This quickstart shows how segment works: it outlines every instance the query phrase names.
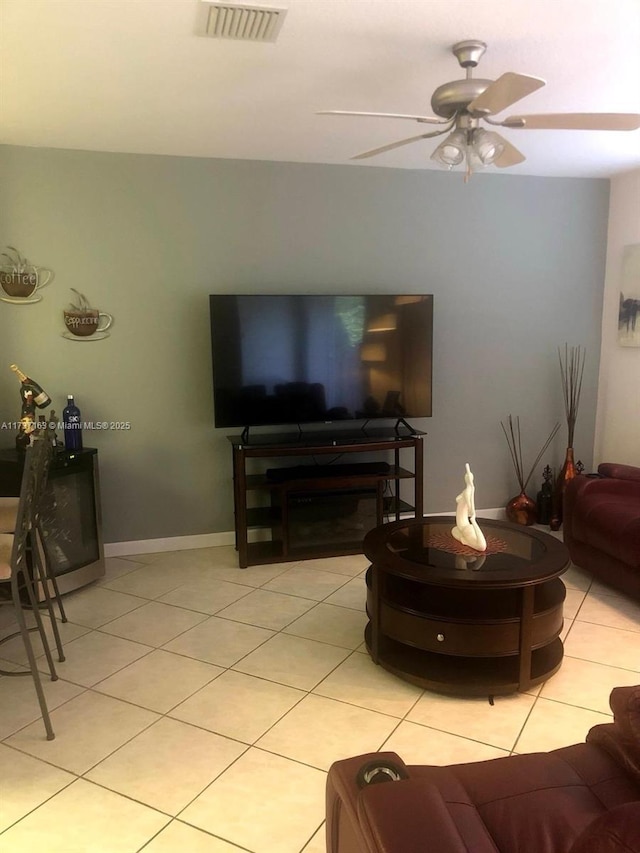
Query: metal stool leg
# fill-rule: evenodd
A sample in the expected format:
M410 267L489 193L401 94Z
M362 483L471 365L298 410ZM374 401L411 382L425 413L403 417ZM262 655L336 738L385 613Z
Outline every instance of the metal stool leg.
M12 595L16 617L25 649L45 728L47 740L53 740L55 736L51 723L50 717L30 637L16 583L12 579ZM39 614L35 617L40 621L40 634L47 654L48 645ZM57 679L50 652L48 652L48 659L52 672L52 680ZM34 600L33 592L27 579L26 584L30 599Z

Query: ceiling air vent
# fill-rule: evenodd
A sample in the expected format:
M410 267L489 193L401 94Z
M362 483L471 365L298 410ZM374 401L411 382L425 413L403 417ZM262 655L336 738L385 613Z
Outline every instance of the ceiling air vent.
M279 8L212 2L201 2L200 25L198 31L200 35L216 38L242 40L258 42L274 42L280 30L287 10Z

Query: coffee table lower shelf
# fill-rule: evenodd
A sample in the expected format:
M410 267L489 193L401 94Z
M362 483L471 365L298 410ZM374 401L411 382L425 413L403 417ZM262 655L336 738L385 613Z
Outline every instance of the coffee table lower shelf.
M466 696L488 696L512 693L540 684L557 672L561 665L563 657L563 644L559 638L541 648L531 651L531 670L528 685L522 685L519 680L520 664L520 655L493 657L468 657L439 654L412 647L384 636L380 638L377 664L397 676L420 687L444 694ZM365 628L365 640L368 651L373 657L371 623Z

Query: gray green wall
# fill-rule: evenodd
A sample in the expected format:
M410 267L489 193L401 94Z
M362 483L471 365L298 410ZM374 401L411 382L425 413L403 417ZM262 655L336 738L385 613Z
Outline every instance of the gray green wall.
M588 357L576 438L576 454L590 467L593 444L606 244L609 181L522 177L499 174L476 175L465 185L460 174L364 167L211 160L8 147L0 148L0 247L15 246L36 264L52 268L57 275L38 304L14 306L0 301L0 421L18 417L18 387L8 365L14 361L46 387L61 411L67 393L74 393L87 421L130 421L130 431L85 434L85 444L99 447L105 538L109 542L227 531L233 528L230 448L223 432L213 429L207 295L213 291L426 292L435 295L434 416L414 424L426 431L425 511L453 510L467 460L475 472L477 507L500 507L518 490L499 422L510 413L521 417L526 459L530 463L556 420L562 419L563 429L544 461L561 463L566 437L556 348L565 343L586 345ZM87 343L65 341L60 311L69 300L73 286L116 317L109 339ZM0 432L0 446L12 446L13 432ZM540 476L528 491L536 493Z

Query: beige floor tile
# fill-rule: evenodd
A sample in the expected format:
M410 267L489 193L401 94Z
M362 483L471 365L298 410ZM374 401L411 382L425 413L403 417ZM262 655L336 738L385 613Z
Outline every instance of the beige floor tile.
M152 564L164 552L160 551L161 552L153 552L130 555L121 555L119 559L130 561L134 563L148 565Z
M28 660L22 636L18 636L1 645L2 657L28 667ZM90 628L78 625L71 622L63 623L56 619L63 649L73 640L90 632ZM54 663L58 663L58 655L50 619L46 616L43 620L46 637L54 659ZM35 657L40 659L44 654L44 649L38 631L30 631L30 638ZM28 626L33 626L33 619L29 613L26 621ZM46 663L39 661L38 665L46 667ZM13 630L19 630L16 625Z
M325 603L365 611L367 591L364 577L360 577L351 580L334 593L326 598Z
M213 665L162 650L155 650L94 686L95 690L149 709L161 713L166 713L225 671Z
M571 588L585 592L589 590L593 580L591 573L588 572L572 564L569 569L562 576L562 580L567 588Z
M328 770L333 761L350 755L376 751L397 725L398 719L320 696L311 695L306 697L257 741L257 746L322 770Z
M326 840L326 827L324 823L314 834L307 845L303 849L302 853L326 853L327 849Z
M163 718L131 740L87 773L86 778L114 791L174 816L198 795L247 748L242 744L179 721Z
M630 670L640 672L640 637L637 631L623 630L575 620L568 634L565 645L565 655Z
M395 751L406 764L443 765L487 760L507 756L508 752L482 742L441 731L404 720L381 747L381 751Z
M304 561L301 565L311 570L321 570L347 576L354 577L361 575L370 566L370 561L362 554L325 558Z
M117 557L105 557L105 575L95 581L96 585L103 585L134 570L141 565L135 563L128 559Z
M171 711L170 716L238 740L251 745L307 694L303 691L233 671L228 670Z
M19 677L5 677L0 679L0 738L3 739L16 732L34 721L38 721L39 727L35 731L37 736L44 737L44 726L41 720L41 712L32 676L30 674ZM43 674L41 680L49 712L84 692L84 688L59 678L55 682Z
M246 569L240 569L238 563L238 553L233 546L220 546L204 549L167 552L158 556L155 562L158 565L180 570L181 583L197 582L214 578L253 587L258 587L290 568L290 563L250 567Z
M6 670L8 673L27 669L26 667L19 664L13 661L6 660L0 657L0 669ZM0 676L0 683L2 683L3 676Z
M182 820L247 849L261 853L297 853L324 821L326 773L251 747L180 815ZM268 780L268 796L265 796L265 780ZM250 803L250 820L247 810Z
M184 580L180 572L170 565L158 564L158 560L148 565L139 565L134 571L130 572L103 585L102 589L110 589L121 593L140 597L145 599L154 600L179 586Z
M585 591L566 587L566 595L563 607L563 613L565 620L574 618L588 595Z
M264 585L264 589L294 595L317 601L322 600L345 584L347 580L344 576L318 569L314 570L307 568L305 564L297 564Z
M598 590L592 590L587 595L578 615L579 621L632 631L640 632L640 604L624 596L613 596ZM640 636L637 643L640 656Z
M273 636L273 632L262 628L246 625L212 616L192 629L184 633L164 646L165 651L170 651L224 667L229 667Z
M243 853L243 851L235 845L230 844L203 831L190 826L177 820L173 821L164 829L148 844L144 848L144 853L176 853L181 850L185 853Z
M151 651L151 647L96 631L92 631L65 645L66 661L55 664L60 677L78 684L89 687L113 674Z
M560 670L542 686L540 693L542 697L598 712L610 714L609 697L612 689L617 686L640 684L640 676L637 672L571 657L565 656Z
M51 742L43 738L41 721L31 724L6 740L7 744L77 774L82 774L158 719L158 715L152 712L91 691L86 691L51 712L52 723L56 737Z
M571 628L574 622L574 619L569 619L565 615L561 632L559 636L564 645L565 643Z
M415 704L423 693L422 689L400 679L373 663L369 655L357 652L352 654L321 682L314 688L313 693L345 702L396 717L404 717ZM342 612L350 612L343 608L336 608Z
M46 849L46 853L114 853L131 853L138 850L168 822L168 817L156 811L84 780L79 779L49 800L2 835L1 840L4 849L13 853L29 853ZM91 840L89 848L87 839Z
M506 750L512 750L535 702L535 696L526 693L495 697L494 705L490 705L486 697L463 698L441 695L426 691L420 700L407 715L407 720L474 740Z
M224 618L275 630L283 629L301 615L315 605L313 601L296 596L273 592L262 589L257 589L250 592L237 602L220 611L218 615Z
M300 689L310 690L343 660L348 656L348 650L311 640L281 634L277 634L253 652L232 667L236 670Z
M71 593L65 596L63 601L67 617L70 622L92 628L97 628L124 614L134 610L144 604L142 600L134 595L130 595L102 586L92 585L83 589Z
M137 610L116 619L100 628L103 632L140 643L155 647L160 646L203 621L207 616L203 613L197 613L191 610L154 601L145 604Z
M215 555L220 553L221 549L217 547L203 547L205 548L182 549L162 552L158 554L154 562L155 565L165 565L181 569L191 567L208 567L215 564L216 560Z
M537 699L536 703L513 750L519 754L550 750L583 742L590 728L595 725L612 722L612 716L546 699L541 697Z
M0 607L0 636L5 636L5 634L11 633L15 628L16 623L13 606Z
M261 588L277 577L290 569L290 563L282 564L275 564L252 566L242 569L238 565L237 553L234 558L234 564L230 566L214 566L210 571L211 576L226 581L255 588Z
M206 576L256 588L260 587L287 571L291 569L291 563L272 564L255 566L240 569L238 563L238 554L233 547L215 549L220 552L225 552L224 557L217 557L213 565L209 568ZM202 578L202 573L196 576L191 569L187 574L192 579Z
M0 833L4 830L72 782L76 777L51 765L0 744L0 790ZM2 836L0 838L0 849L3 845Z
M364 630L368 620L364 612L358 611L323 603L319 603L305 614L284 629L284 633L313 639L352 650L361 645L364 635Z
M216 578L209 577L205 579L193 580L185 583L163 596L158 600L166 603L186 608L205 614L212 615L247 595L251 592L251 588L247 586L229 582Z

